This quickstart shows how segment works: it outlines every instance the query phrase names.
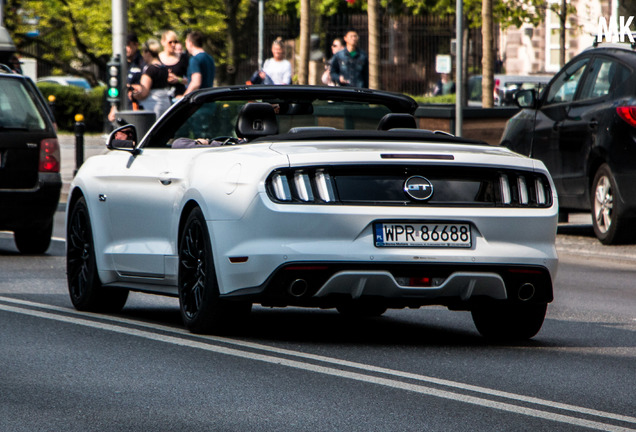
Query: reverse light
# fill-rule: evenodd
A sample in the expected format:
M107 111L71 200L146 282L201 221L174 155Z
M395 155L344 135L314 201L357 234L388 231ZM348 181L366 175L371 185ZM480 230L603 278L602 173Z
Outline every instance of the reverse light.
M274 194L278 200L283 201L291 201L292 198L288 180L286 176L276 172L272 178L272 183Z
M526 183L525 177L520 176L518 178L519 200L520 204L524 205L528 204L529 200L528 189Z
M326 202L331 202L335 201L335 195L334 193L330 175L322 170L316 172L315 178L320 199Z
M539 205L545 205L547 202L546 192L545 187L541 179L537 178L535 181L536 198L538 206Z
M508 178L508 176L504 174L503 173L500 177L500 184L502 199L502 203L505 204L510 204L511 202L511 195L509 183Z
M332 204L337 202L336 190L333 178L325 168L301 168L297 169L279 170L272 173L266 184L270 197L279 202L284 202L321 204L328 203Z
M60 172L60 149L58 140L55 138L43 139L40 144L39 163L39 172L45 172L56 173Z
M305 202L313 201L314 198L309 177L309 175L300 171L294 172L294 184L298 193L299 199Z
M500 203L504 205L519 206L530 206L549 207L551 204L550 189L546 182L546 180L543 176L539 175L516 173L508 172L510 173L500 173L499 177L500 197Z
M632 127L636 127L636 106L622 106L616 108L617 113L619 116L621 118Z

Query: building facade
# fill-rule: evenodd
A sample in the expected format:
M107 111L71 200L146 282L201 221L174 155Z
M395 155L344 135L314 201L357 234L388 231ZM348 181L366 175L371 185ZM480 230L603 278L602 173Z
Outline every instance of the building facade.
M560 69L560 35L561 23L558 15L549 8L545 14L545 18L537 28L527 24L519 28L515 27L500 31L499 44L498 49L502 60L505 73L513 75L524 75L554 73ZM591 46L598 32L599 18L604 17L608 20L611 14L611 0L567 0L573 11L567 15L566 26L566 62L586 48ZM547 0L547 4L560 7L562 0Z

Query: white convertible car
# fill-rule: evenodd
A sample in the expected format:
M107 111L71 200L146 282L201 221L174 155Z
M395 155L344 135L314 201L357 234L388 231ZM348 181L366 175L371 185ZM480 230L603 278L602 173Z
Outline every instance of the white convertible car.
M409 97L384 92L349 88L300 86L255 86L206 89L187 96L173 106L142 138L132 125L123 126L110 135L106 154L87 159L71 185L67 215L67 274L71 301L79 311L118 311L124 306L130 290L179 297L184 324L193 332L223 332L248 314L253 303L274 307L294 306L332 308L351 316L379 316L388 309L441 304L453 310L470 310L479 333L497 339L531 339L542 327L548 303L552 301L557 261L555 246L558 207L554 184L542 163L507 150L419 128L414 113L418 105Z

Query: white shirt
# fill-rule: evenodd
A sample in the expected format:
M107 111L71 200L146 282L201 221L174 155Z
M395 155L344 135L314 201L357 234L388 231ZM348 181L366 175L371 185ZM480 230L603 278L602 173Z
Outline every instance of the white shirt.
M262 70L274 81L274 84L291 84L291 80L292 72L291 64L288 60L284 59L280 61L277 61L273 58L269 58L264 62Z

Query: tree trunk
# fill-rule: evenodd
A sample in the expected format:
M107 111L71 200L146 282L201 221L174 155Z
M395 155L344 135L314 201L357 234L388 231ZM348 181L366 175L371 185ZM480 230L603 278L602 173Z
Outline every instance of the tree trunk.
M482 0L482 44L483 48L482 65L482 108L492 108L494 104L493 98L494 76L494 57L493 34L494 30L493 25L493 0Z
M369 58L369 87L373 89L381 89L380 70L380 36L379 13L379 0L368 0L368 6L367 10L368 16Z
M226 20L225 18L227 31L226 37L227 61L225 75L221 73L219 77L223 81L230 85L232 85L236 83L237 68L239 60L239 56L237 48L238 36L238 25L237 20L238 10L240 2L237 0L225 0Z
M563 67L565 65L566 57L565 49L566 45L566 27L567 9L567 5L566 0L562 0L561 5L561 10L559 14L560 22L560 44L559 51L560 63L560 67Z
M300 0L300 32L298 70L297 76L298 76L298 84L308 84L309 76L310 27L310 0Z

